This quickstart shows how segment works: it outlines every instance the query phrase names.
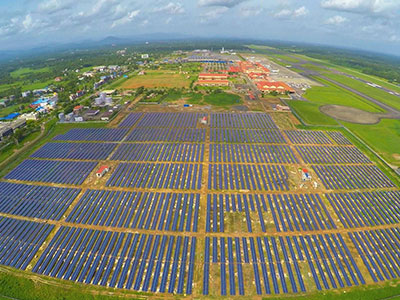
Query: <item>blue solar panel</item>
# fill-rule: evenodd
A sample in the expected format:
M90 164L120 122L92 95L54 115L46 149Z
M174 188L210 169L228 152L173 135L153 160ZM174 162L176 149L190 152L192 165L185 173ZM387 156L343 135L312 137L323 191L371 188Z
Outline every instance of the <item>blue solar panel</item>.
M80 185L95 167L98 162L64 161L42 160L33 160L29 159L24 161L4 177L7 179L11 179L27 181L32 181L47 182L69 184Z

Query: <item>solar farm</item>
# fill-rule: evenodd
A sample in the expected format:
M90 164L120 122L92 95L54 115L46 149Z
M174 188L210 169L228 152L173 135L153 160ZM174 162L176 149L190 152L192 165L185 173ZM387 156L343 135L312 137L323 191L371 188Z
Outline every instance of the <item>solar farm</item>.
M0 264L23 270L30 273L89 285L151 293L161 293L166 297L176 294L197 297L292 295L303 295L321 290L342 289L371 284L400 277L400 192L394 183L361 151L339 131L281 130L267 113L138 113L132 113L115 128L87 129L73 129L45 144L0 180ZM110 170L102 176L95 173L104 165Z

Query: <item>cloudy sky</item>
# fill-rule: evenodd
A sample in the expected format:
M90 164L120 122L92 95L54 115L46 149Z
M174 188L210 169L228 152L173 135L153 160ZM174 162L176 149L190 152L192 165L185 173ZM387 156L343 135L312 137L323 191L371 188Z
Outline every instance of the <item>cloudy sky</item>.
M51 43L65 43L86 40L97 40L111 35L125 37L154 33L178 33L201 37L228 37L266 39L316 43L365 49L396 54L400 52L400 0L226 0L81 0L0 0L0 49L17 49L45 45Z

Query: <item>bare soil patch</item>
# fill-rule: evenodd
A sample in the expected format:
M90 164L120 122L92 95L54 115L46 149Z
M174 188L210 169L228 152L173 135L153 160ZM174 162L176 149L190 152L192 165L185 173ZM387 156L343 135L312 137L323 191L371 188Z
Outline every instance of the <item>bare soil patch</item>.
M378 123L383 118L388 117L387 114L381 113L375 113L369 112L351 107L338 105L324 105L319 108L321 112L335 119L353 123L362 124L374 124Z

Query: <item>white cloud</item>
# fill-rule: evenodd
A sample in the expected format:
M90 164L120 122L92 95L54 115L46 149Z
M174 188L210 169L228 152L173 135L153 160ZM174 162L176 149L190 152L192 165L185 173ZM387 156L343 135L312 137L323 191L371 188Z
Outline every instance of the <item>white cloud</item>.
M294 10L293 15L294 17L298 17L307 15L309 13L308 9L304 6L300 7L298 9Z
M114 20L111 26L111 28L122 25L128 23L132 22L140 13L140 10L136 10L129 12L124 16L118 19Z
M397 42L395 43L400 42L400 37L398 35L394 34L390 36L389 41L392 42Z
M60 0L48 0L50 1L45 1L41 2L38 6L38 12L40 13L53 14L61 11L64 10L72 8L72 2L68 0L64 1Z
M304 6L302 6L298 8L293 10L287 9L283 9L274 14L275 17L280 18L295 18L304 16L308 14L309 12L309 10Z
M288 9L283 9L273 15L276 17L287 17L292 15L292 11Z
M339 25L347 21L347 17L346 19L345 17L338 15L331 17L326 20L325 23L325 24L332 25Z
M248 0L199 0L198 3L199 6L218 6L230 8L235 6Z
M241 16L246 17L257 16L263 12L263 8L257 7L242 7L240 11Z
M162 7L160 7L153 10L156 12L164 12L173 15L180 14L182 14L186 11L185 10L181 3L177 3L169 2L169 3Z
M217 19L227 11L230 9L226 7L219 7L212 10L210 10L202 14L201 15L200 22L203 23L209 23L216 20Z
M380 14L385 12L389 12L393 9L400 7L400 1L396 0L323 0L320 5L324 8L339 11L344 11L353 13L364 14Z
M147 19L143 20L140 24L140 26L144 27L148 25L149 24L149 20Z

